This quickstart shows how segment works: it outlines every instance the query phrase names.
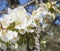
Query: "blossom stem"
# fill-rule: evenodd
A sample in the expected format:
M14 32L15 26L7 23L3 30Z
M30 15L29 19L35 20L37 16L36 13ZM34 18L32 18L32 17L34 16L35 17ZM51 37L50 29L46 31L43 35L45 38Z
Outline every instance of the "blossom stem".
M36 51L40 51L40 29L41 29L39 25L37 28L36 35L35 39Z

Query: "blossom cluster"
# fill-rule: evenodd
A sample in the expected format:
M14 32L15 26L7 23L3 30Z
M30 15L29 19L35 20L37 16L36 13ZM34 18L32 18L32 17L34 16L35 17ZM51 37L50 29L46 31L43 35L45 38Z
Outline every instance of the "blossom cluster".
M20 6L14 9L10 9L10 8L8 8L8 14L5 14L2 16L2 18L0 18L0 40L1 40L1 45L3 41L4 43L11 43L11 44L13 43L16 44L17 41L19 41L19 39L20 37L19 37L19 34L25 35L24 34L26 34L26 33L32 33L35 32L35 29L38 27L38 25L40 25L41 24L42 25L42 29L44 29L47 28L48 25L49 25L49 23L53 21L53 16L52 13L48 11L47 7L43 4L43 6L40 5L40 7L37 10L33 11L32 15L29 15L26 10L24 9L24 7ZM12 29L10 29L12 25ZM15 30L12 30L12 29L15 29ZM10 27L10 28L9 27ZM16 31L17 30L17 31Z

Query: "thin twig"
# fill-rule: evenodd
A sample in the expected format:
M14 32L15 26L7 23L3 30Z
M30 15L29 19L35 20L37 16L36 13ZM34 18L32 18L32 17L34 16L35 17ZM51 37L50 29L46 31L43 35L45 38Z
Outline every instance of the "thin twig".
M4 14L7 13L7 10L3 10L5 11L0 11L0 14Z
M35 2L35 0L33 0L28 3L21 6L25 7L28 6Z

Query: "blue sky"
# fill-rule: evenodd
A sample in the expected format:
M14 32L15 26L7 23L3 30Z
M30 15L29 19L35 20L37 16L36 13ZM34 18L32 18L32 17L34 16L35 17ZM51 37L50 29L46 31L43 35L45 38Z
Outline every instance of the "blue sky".
M4 10L7 6L7 4L6 0L0 0L0 11ZM28 13L32 13L30 12L36 9L35 6L36 5L29 5L31 6L27 6L26 9L28 12ZM22 5L27 3L31 0L19 0L20 5ZM60 25L60 17L59 15L59 19L55 21L55 25L56 24ZM60 6L60 3L58 3L57 6ZM30 11L30 10L31 10L31 11Z
M20 4L22 5L27 3L31 0L19 0Z
M4 9L5 7L6 9L6 4L7 4L5 0L0 0L0 11Z

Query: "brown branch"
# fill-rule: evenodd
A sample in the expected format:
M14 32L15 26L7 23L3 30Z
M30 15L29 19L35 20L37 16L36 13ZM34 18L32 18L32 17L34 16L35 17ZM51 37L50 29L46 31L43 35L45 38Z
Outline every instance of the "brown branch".
M33 0L28 3L21 6L25 7L28 6L35 2L35 0Z
M0 11L0 14L4 14L7 13L7 10L3 10L5 11Z

